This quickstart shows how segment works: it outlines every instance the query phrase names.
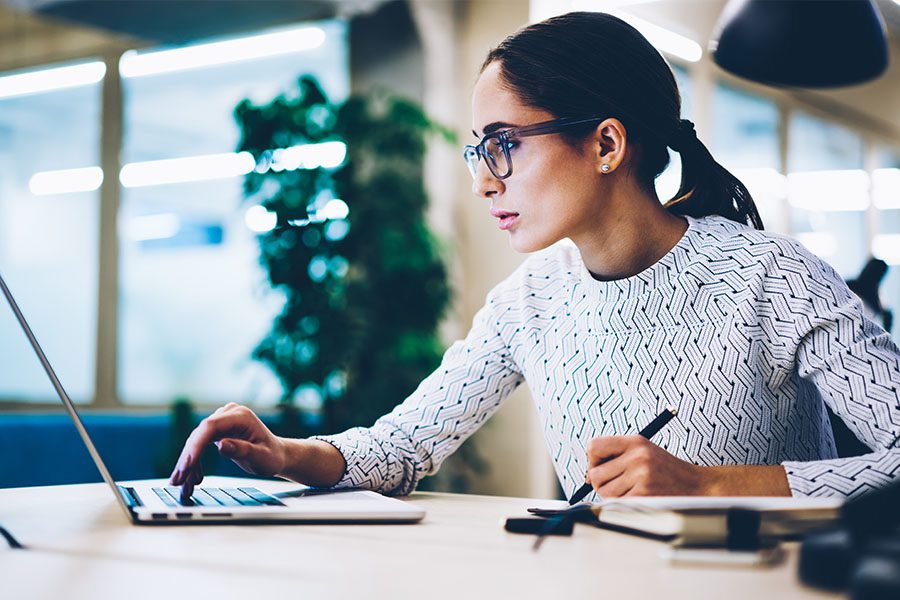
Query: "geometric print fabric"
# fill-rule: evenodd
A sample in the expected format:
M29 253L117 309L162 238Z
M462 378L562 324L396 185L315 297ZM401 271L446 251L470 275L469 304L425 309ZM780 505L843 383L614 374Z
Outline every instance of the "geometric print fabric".
M430 474L492 415L511 391L525 381L531 392L557 476L568 498L582 485L587 464L586 445L595 436L634 434L666 407L677 407L679 415L652 440L675 456L699 465L783 464L794 496L837 495L851 497L890 482L900 471L900 352L887 333L864 315L861 304L833 269L791 238L759 231L720 217L688 218L689 228L679 243L656 264L631 278L603 282L592 279L573 244L559 244L534 255L490 292L467 337L450 346L441 364L405 401L368 428L355 428L334 436L315 436L338 447L348 467L337 487L362 487L388 494L409 494L421 478ZM873 452L869 455L837 459L826 403Z

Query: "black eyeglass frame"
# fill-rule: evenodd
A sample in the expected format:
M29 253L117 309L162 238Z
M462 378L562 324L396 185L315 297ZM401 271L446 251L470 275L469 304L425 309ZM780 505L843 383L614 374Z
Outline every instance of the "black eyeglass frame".
M473 177L476 178L477 160L483 159L489 170L494 177L501 180L505 179L512 175L513 167L507 143L514 138L533 136L557 133L566 128L572 126L591 123L599 123L607 117L578 118L566 117L524 126L499 130L485 135L477 145L466 145L463 149L463 157ZM496 173L494 164L484 145L491 140L497 140L503 153L508 169L505 174ZM473 152L476 160L471 163L469 159Z

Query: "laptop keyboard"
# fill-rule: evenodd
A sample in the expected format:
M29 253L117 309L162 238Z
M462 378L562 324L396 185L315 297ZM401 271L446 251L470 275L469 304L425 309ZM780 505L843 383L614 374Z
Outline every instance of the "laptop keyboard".
M176 486L152 488L153 492L169 507L188 506L203 506L207 507L230 506L285 506L282 502L270 495L266 494L255 488L250 487L228 488L200 487L194 489L191 499L186 502L181 503L181 488Z

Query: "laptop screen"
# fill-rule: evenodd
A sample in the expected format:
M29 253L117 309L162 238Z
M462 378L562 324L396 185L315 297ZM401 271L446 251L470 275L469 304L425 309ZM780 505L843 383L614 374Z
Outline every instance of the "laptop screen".
M130 518L131 513L119 493L114 480L96 448L74 404L69 397L51 365L6 282L0 273L0 288L16 320L20 326L68 415L74 424L79 436L84 444L103 479L111 488L119 504Z

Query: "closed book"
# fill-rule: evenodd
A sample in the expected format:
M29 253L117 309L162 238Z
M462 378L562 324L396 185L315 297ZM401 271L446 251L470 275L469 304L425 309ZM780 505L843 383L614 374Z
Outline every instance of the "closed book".
M728 513L734 509L753 511L759 514L759 538L787 538L832 525L838 517L843 501L838 498L725 497L643 497L607 500L592 507L601 526L668 539L676 539L681 545L713 545L723 543L728 535Z

